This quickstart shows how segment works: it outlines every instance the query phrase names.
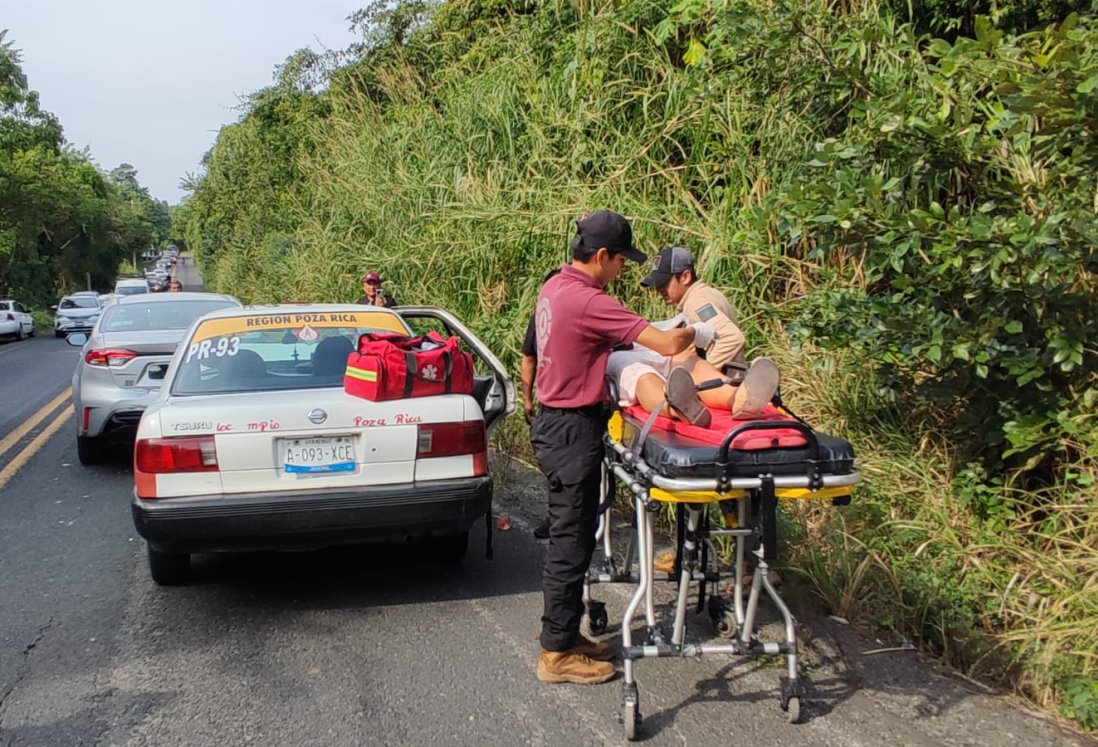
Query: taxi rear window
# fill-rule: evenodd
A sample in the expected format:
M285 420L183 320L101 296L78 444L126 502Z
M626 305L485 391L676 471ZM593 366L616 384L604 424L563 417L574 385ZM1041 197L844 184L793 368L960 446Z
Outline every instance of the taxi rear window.
M353 351L361 334L378 331L408 333L407 329L398 316L384 312L303 313L288 311L264 316L222 318L202 320L187 343L171 389L173 394L210 394L289 390L342 386L348 354Z

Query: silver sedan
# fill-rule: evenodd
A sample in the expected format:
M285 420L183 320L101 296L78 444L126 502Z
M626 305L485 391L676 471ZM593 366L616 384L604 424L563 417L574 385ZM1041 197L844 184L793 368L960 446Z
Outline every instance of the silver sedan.
M148 403L160 388L175 350L184 334L193 321L211 311L242 305L232 296L204 293L181 292L168 295L145 294L122 297L104 309L98 322L90 334L78 333L68 336L68 343L83 348L72 379L73 404L76 414L78 456L82 464L92 464L102 460L111 441L132 435Z

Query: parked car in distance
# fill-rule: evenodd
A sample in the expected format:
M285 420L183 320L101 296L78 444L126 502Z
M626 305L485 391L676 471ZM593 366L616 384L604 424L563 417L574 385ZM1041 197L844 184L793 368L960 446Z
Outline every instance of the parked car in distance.
M160 387L176 347L192 321L210 311L241 305L231 296L203 293L150 294L122 296L105 308L98 323L90 334L74 333L67 338L70 344L83 346L72 379L73 405L76 413L78 456L82 464L92 464L102 460L113 440L132 435L145 408Z
M456 562L464 556L471 526L491 513L492 481L488 471L487 435L503 416L515 410L515 390L504 367L482 342L448 312L430 307L401 307L400 311L351 305L320 304L229 309L207 314L191 328L174 355L164 385L142 415L135 444L133 517L138 533L146 539L151 576L160 585L186 582L192 553L299 548L429 537L439 559ZM347 359L361 334L375 330L410 335L408 319L430 319L461 339L479 365L472 392L371 402L345 393L343 385Z
M10 299L0 299L0 337L9 337L17 341L35 335L34 320L30 313L18 302Z
M101 309L97 294L93 292L82 292L69 295L63 297L56 306L50 307L54 314L54 332L56 337L64 337L71 332L90 332L100 315Z

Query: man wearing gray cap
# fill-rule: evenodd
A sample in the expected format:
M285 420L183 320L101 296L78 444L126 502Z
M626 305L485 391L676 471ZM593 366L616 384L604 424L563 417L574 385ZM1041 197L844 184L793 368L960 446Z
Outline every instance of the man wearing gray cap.
M744 355L745 338L738 324L737 314L722 292L698 279L693 254L684 248L675 246L661 250L654 259L651 271L642 281L642 285L654 288L668 304L674 305L679 313L683 314L687 323L702 321L713 327L718 334L710 347L704 351L706 361L722 372L729 363L741 370L728 372L733 380L744 379L731 397L729 410L742 417L756 416L773 397L780 379L780 371L770 358L757 358L747 368ZM636 383L639 399L646 400L657 399L660 382L642 380ZM653 564L656 572L668 573L674 570L675 551L658 554ZM717 397L727 397L727 387L710 391L704 397L709 404Z
M738 325L738 316L722 292L698 279L693 254L684 248L675 246L661 250L655 258L650 272L641 282L644 286L654 288L666 302L676 306L676 310L684 315L687 323L704 322L715 328L717 337L705 353L705 359L719 370L729 363L744 364L745 337Z

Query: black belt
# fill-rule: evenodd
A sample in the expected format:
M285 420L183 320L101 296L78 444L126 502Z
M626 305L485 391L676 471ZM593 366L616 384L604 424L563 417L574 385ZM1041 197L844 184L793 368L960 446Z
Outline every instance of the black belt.
M561 408L540 404L540 412L551 414L568 413L574 413L586 416L600 416L609 411L607 405L600 403L577 407Z

